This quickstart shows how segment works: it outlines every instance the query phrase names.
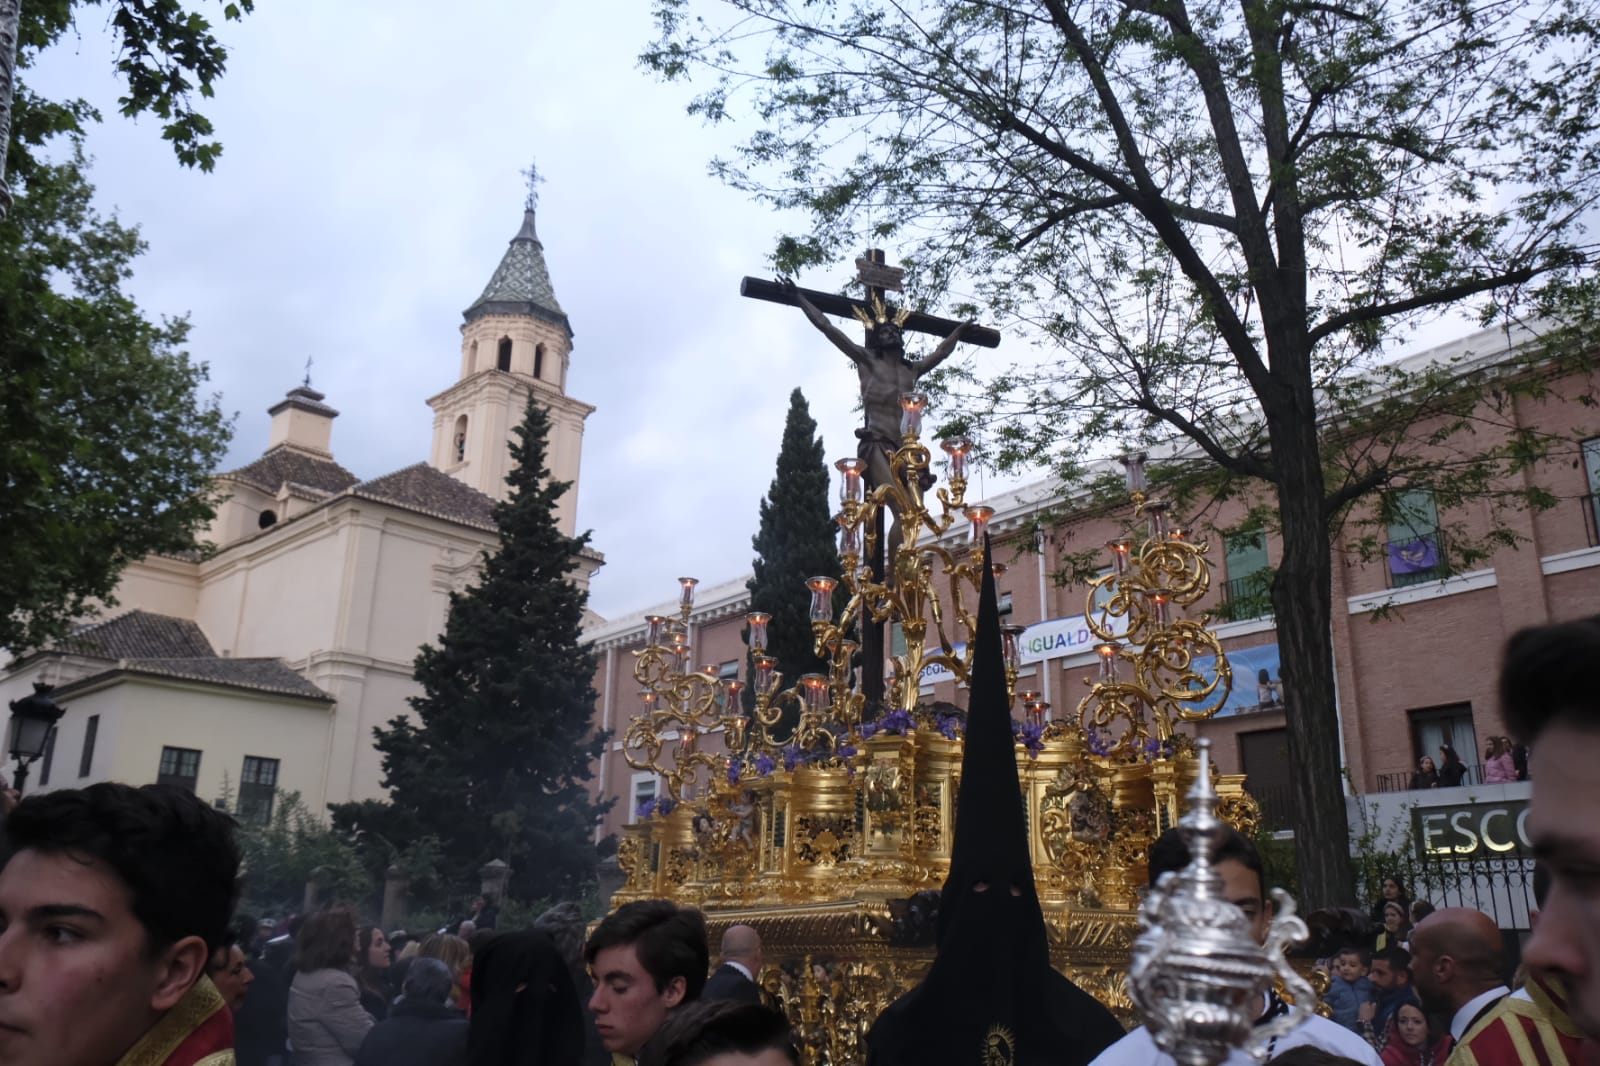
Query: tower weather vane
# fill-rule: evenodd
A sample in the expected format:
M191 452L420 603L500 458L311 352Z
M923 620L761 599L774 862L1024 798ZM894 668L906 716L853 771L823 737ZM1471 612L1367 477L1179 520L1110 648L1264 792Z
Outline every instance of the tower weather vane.
M308 355L305 367L305 374L303 382L303 386L309 389L311 386L311 372L313 360L313 356Z

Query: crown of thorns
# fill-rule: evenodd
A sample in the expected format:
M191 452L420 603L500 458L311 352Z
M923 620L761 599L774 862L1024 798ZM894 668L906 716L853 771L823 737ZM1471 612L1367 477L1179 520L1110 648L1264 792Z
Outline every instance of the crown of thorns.
M874 294L871 299L871 314L857 305L851 309L854 315L866 328L871 329L881 325L890 324L903 328L912 313L909 308L892 309L886 305L878 295Z

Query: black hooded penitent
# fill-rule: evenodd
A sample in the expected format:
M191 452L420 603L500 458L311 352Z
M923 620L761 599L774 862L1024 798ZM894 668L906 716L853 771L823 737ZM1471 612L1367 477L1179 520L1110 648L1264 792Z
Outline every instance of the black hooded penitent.
M479 950L474 960L471 985L472 1014L466 1066L550 1066L580 1063L584 1050L583 1016L567 966L547 934L531 930L497 935Z
M986 544L972 669L967 727L950 872L941 897L937 954L924 981L885 1010L868 1034L870 1066L1082 1066L1122 1036L1122 1029L1108 1010L1050 966L1046 927L1034 883L1009 710L996 593Z

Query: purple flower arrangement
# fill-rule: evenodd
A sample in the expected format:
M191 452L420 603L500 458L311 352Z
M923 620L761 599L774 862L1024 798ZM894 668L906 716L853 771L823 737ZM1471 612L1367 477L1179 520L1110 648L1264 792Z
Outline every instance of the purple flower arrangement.
M667 796L647 798L638 805L636 812L639 818L650 818L657 815L665 817L671 813L676 807L676 802Z
M876 723L876 732L881 732L892 735L904 736L914 731L916 727L915 721L908 711L901 709L897 709L882 716Z
M1043 750L1043 743L1042 739L1043 725L1012 719L1012 730L1014 738L1023 745L1030 759L1036 758L1038 753Z
M742 766L740 762L736 761L730 761L727 770L727 780L730 785L737 785L740 781L742 770Z
M935 729L948 740L957 740L961 732L961 721L958 716L950 714L942 714L937 719Z
M754 771L758 777L765 777L771 774L776 766L774 759L764 752L757 752L752 761Z

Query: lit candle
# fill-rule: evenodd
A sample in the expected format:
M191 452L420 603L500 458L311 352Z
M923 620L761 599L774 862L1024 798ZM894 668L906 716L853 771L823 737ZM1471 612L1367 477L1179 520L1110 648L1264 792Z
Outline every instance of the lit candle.
M1024 707L1030 721L1036 727L1042 727L1044 720L1044 711L1047 705L1042 700L1033 699L1025 702Z
M1095 651L1099 654L1101 667L1100 672L1101 680L1105 682L1115 682L1117 678L1117 659L1121 646L1118 642L1113 641L1098 644Z
M740 700L744 686L743 682L736 679L731 679L724 683L723 706L726 714L735 715L742 713L742 708Z
M655 710L657 699L657 693L647 689L639 691L639 695L642 708L646 713L652 712Z
M900 394L900 403L902 408L901 433L903 438L914 440L920 433L923 414L928 404L927 394L913 392Z
M753 655L753 662L755 673L753 680L754 690L758 696L770 696L774 683L774 668L777 662L775 658L762 654Z
M991 571L997 581L1009 570L1008 565L1002 562L993 562L991 565Z
M645 620L647 624L646 646L653 647L661 645L666 618L660 615L648 615Z
M811 592L810 611L810 621L815 622L827 622L833 618L832 593L838 583L835 579L825 576L815 576L808 579L806 585Z
M767 612L747 612L747 622L749 629L748 645L753 652L758 654L766 649L768 640L768 626L771 616Z
M867 468L866 460L856 458L844 458L835 462L835 467L842 474L841 489L841 501L848 503L860 503L864 498L864 488L863 477Z
M827 680L822 674L808 673L799 678L807 711L820 712L826 707Z
M1157 624L1163 626L1167 625L1169 621L1169 605L1171 597L1170 590L1159 588L1151 590L1151 599L1153 607L1153 611Z
M711 680L717 680L718 668L712 664L704 664L700 669L700 673L707 678Z
M694 590L699 580L692 577L679 577L681 591L680 606L684 608L692 608L694 600Z
M966 507L964 513L970 523L969 540L974 547L981 547L988 525L994 514L994 509L985 505L975 505Z
M1106 546L1111 552L1113 574L1120 576L1127 573L1133 544L1131 539L1126 537L1107 541Z
M952 480L965 479L967 458L974 445L970 438L962 436L943 439L939 445L949 458L949 475Z

